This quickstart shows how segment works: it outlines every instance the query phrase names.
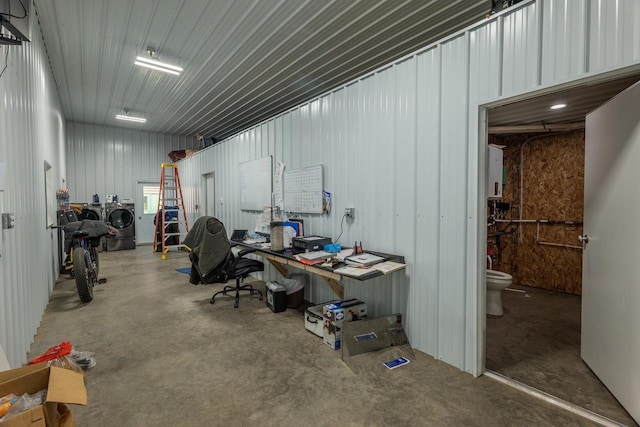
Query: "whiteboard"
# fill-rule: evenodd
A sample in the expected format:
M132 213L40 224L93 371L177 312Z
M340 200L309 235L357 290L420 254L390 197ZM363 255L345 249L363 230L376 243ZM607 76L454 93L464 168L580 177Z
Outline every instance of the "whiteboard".
M323 165L317 165L289 171L285 171L284 184L284 210L288 212L303 213L323 213Z
M257 210L262 211L265 206L271 206L272 183L272 156L240 163L240 208L243 210Z

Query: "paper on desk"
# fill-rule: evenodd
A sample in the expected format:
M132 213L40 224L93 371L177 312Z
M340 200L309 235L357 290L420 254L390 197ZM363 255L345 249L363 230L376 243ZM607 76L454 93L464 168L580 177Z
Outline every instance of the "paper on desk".
M353 253L353 249L352 248L348 248L342 250L334 256L340 260L344 261L345 258Z
M377 271L370 268L363 268L357 267L345 266L334 270L334 273L355 277L359 277Z

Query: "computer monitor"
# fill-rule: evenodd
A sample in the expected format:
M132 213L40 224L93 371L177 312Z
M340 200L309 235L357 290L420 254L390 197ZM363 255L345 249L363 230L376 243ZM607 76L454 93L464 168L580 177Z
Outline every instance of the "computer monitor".
M232 234L230 240L233 241L240 241L244 240L244 238L248 230L236 229L235 229Z

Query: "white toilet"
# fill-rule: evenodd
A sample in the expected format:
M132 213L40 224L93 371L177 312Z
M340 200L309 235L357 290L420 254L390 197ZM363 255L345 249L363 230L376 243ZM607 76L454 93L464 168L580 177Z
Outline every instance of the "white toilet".
M502 291L504 289L512 284L513 277L509 274L494 270L488 269L486 273L487 291L486 293L487 297L487 303L486 310L488 315L501 316L503 315L502 299Z

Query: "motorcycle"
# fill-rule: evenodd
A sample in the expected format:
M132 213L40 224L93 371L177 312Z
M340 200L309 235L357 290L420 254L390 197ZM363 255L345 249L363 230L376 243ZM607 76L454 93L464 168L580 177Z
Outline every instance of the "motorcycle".
M96 284L101 284L106 282L106 278L99 278L99 261L97 249L103 236L109 237L117 234L117 230L104 222L95 220L82 220L84 221L70 222L64 226L65 236L65 245L66 251L69 255L64 267L75 279L77 291L80 299L83 303L87 303L93 300L93 289Z

